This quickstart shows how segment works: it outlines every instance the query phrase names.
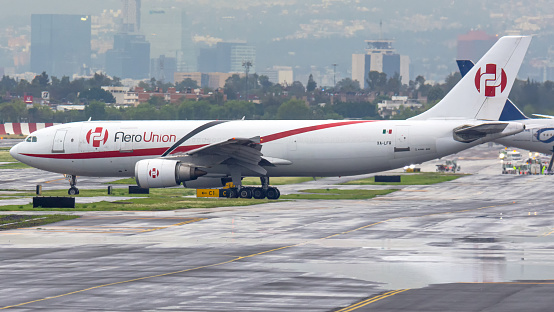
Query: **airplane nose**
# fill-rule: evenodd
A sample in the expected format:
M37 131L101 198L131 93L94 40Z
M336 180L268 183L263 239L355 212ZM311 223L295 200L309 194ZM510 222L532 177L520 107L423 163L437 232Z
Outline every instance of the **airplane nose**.
M17 153L18 145L20 144L17 144L11 148L9 152L12 157L18 160L18 156L19 154Z

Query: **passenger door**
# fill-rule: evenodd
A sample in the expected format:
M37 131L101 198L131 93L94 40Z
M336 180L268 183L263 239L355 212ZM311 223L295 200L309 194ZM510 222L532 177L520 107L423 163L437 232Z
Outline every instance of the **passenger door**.
M67 131L68 130L57 130L54 137L52 148L52 153L64 153L65 151L64 142L65 144L65 138Z

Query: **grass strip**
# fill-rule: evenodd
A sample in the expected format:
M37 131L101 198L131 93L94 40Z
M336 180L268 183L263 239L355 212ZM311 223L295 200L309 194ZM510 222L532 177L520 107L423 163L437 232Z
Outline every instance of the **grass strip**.
M1 148L0 151L0 162L11 162L7 164L0 164L0 169L26 169L31 168L31 167L18 161L12 157L9 153L9 148Z
M81 216L69 215L0 215L0 231L5 230L18 229L16 228L34 227L57 222L67 220L75 219Z
M380 195L385 195L397 191L397 189L381 190L351 190L329 189L309 189L307 190L302 190L301 192L310 194L297 194L281 195L280 199L313 199L334 200L338 200L349 199L353 200L360 199L370 199Z
M12 205L0 206L0 211L162 211L182 209L201 208L211 208L235 206L244 206L260 204L270 202L266 199L262 200L250 199L234 199L190 198L137 198L131 200L109 201L103 201L85 204L76 204L76 208L33 208L32 204L22 205Z
M311 177L276 177L270 179L271 185L277 185L296 184L315 180ZM109 182L104 184L119 184L132 185L136 185L135 178L127 178ZM248 186L257 185L261 185L260 179L253 177L247 177L242 180L242 184Z
M427 173L401 174L401 182L397 183L393 182L374 182L374 177L346 182L341 184L346 185L429 185L444 182L451 181L457 179L461 177L466 176L466 174L446 174L442 173L426 172Z

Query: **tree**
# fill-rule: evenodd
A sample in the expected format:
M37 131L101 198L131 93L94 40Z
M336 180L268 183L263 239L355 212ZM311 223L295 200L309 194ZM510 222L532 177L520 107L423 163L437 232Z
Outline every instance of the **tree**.
M79 96L80 99L86 99L89 101L101 101L105 103L115 103L116 101L113 95L109 92L99 87L94 87L92 88L81 92Z
M401 78L399 74L397 73L396 72L393 76L388 79L386 87L386 92L388 93L392 92L394 94L398 94L400 93L400 89L402 86Z
M147 102L151 105L155 107L159 108L167 104L167 103L163 97L161 96L151 96L148 100Z
M0 104L0 119L4 122L20 122L21 117L25 117L27 112L26 108L26 104L20 100L15 101L7 102Z
M309 78L307 84L306 89L308 92L312 92L316 89L317 85L318 84L314 81L312 73L311 75L310 73Z
M48 86L50 81L50 80L48 75L43 71L41 75L39 75L35 76L31 83L34 86L36 86L44 89L45 91Z
M455 72L448 75L445 80L445 89L444 87L445 94L449 92L461 79L462 77L460 73L461 72Z
M238 99L241 90L244 90L244 83L241 84L241 79L239 75L237 74L233 74L232 76L227 79L225 84L224 87L224 92L229 100L233 100Z
M302 83L298 81L294 81L290 87L288 89L290 95L298 97L304 96L306 91Z
M267 93L269 90L273 85L273 84L270 80L269 82L269 77L265 75L260 75L258 79L258 82L262 89L263 94L264 93Z
M277 112L277 118L280 119L293 120L312 119L312 113L304 101L298 100L289 100L280 106Z
M376 71L370 71L368 75L367 81L368 85L370 91L375 92L381 92L385 90L387 82L387 76L385 73L381 73Z
M175 86L177 91L182 92L186 91L188 88L193 89L199 88L198 87L198 85L196 81L191 79L192 78L187 78L182 81L177 83Z
M17 86L17 81L14 79L4 75L0 81L0 92L4 93L5 92L12 92Z
M445 92L444 92L442 87L438 84L437 84L433 86L432 86L428 93L427 97L427 101L430 102L436 102L440 100L445 96Z
M85 106L85 111L84 109L85 116L89 116L93 120L105 120L106 118L106 103L94 100L89 103L89 104Z
M331 106L335 112L340 115L347 118L368 118L376 116L376 105L372 103L368 102L337 102Z
M349 93L358 92L362 89L360 89L360 84L357 80L353 80L349 78L345 78L338 82L335 88L335 89L343 93Z

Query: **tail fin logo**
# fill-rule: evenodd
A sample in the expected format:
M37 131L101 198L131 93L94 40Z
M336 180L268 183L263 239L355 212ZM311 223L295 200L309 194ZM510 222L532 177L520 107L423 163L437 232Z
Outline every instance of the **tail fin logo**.
M482 89L484 89L484 95L487 97L493 97L497 95L496 92L497 88L500 88L500 93L502 93L506 87L507 83L507 76L503 68L498 69L496 64L486 64L485 68L485 72L481 73L481 68L479 68L475 76L475 85L478 92L481 93ZM498 78L500 73L500 81L496 86L495 84Z
M91 142L93 147L100 147L101 143L103 146L106 142L108 138L108 132L107 130L102 128L103 127L98 127L93 130L94 129L90 129L87 133L86 138L87 143L91 145Z

